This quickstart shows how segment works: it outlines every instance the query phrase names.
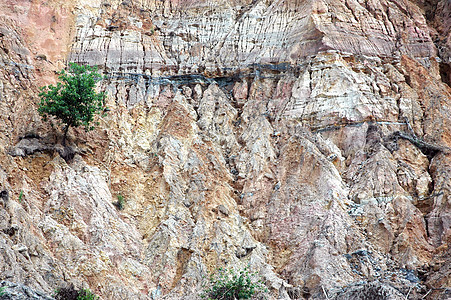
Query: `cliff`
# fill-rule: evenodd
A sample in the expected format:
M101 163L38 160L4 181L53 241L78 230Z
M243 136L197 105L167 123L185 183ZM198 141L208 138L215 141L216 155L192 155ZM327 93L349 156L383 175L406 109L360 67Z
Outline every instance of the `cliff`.
M56 289L69 284L88 288L107 299L197 299L207 274L219 267L249 268L259 274L269 290L269 299L448 299L450 291L451 189L451 5L449 1L391 0L372 1L348 0L252 0L168 0L24 1L0 0L0 278L7 287L13 282L49 295ZM95 131L69 130L69 142L73 157L60 145L62 135L57 122L43 123L36 111L39 87L56 81L55 73L70 61L98 66L106 77L98 87L107 93L108 116L101 117ZM125 200L123 211L113 204L119 197Z

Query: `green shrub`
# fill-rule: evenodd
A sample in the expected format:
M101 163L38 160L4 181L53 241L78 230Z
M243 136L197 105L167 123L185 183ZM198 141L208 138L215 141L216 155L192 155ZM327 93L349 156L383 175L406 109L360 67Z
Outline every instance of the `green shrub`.
M69 286L69 287L57 289L53 295L55 299L60 300L95 300L99 299L99 297L91 292L89 289L84 289L78 290L72 285Z
M80 290L78 295L77 300L95 300L99 299L99 297L91 292L89 289L83 289L81 290Z
M6 294L5 289L7 288L5 285L4 287L0 287L0 296L2 296Z
M91 125L95 114L102 112L104 104L105 96L104 92L98 93L95 90L96 84L102 79L101 75L97 72L97 68L70 63L68 67L68 71L63 70L57 74L62 83L58 82L56 86L51 85L42 87L39 96L41 100L38 109L38 111L45 122L50 116L55 117L61 121L64 125L64 133L62 145L65 145L67 133L70 127L77 127L83 125L87 131L93 129Z
M229 300L240 299L250 299L255 295L259 293L267 292L267 290L264 286L261 280L257 280L257 273L250 273L247 268L238 272L232 269L227 270L221 267L216 273L210 275L209 282L201 295L201 298L210 300L211 299Z
M125 201L124 197L123 196L119 194L118 196L117 194L117 202L114 202L113 205L115 205L119 210L123 210L124 209Z

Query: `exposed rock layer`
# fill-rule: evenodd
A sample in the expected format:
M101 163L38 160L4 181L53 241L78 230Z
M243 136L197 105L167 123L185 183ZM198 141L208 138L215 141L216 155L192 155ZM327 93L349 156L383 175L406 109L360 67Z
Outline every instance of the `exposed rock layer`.
M0 146L0 278L21 283L46 292L69 283L88 288L108 299L154 299L163 294L173 299L195 299L201 290L202 276L220 266L240 268L248 265L262 277L272 297L293 298L394 297L447 297L449 282L451 143L449 68L449 6L446 1L164 1L80 1L76 3L4 1L1 27ZM61 158L57 131L40 122L36 109L38 86L56 81L52 72L63 66L66 55L73 61L100 66L107 76L100 86L107 92L110 111L94 132L71 130L70 142L76 156L66 161ZM125 198L125 210L117 210L113 205L117 198Z

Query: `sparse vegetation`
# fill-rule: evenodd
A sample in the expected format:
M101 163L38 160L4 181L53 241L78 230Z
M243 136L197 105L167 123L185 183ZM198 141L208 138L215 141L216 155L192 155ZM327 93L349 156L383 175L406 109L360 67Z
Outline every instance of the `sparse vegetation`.
M94 300L99 299L99 297L91 292L89 289L83 289L79 291L79 296L78 294L77 300Z
M123 196L119 194L118 196L117 194L117 202L112 203L120 210L124 210L125 200Z
M71 63L67 72L64 70L58 73L61 81L55 86L51 85L42 87L39 96L41 100L38 110L44 121L47 121L49 116L57 117L64 125L63 145L65 145L67 134L70 127L77 127L83 125L86 130L93 130L91 124L95 114L100 113L103 109L105 96L104 92L98 93L95 90L96 83L102 78L95 67L84 66Z
M75 289L73 285L70 286L66 288L61 288L56 290L54 296L56 300L95 300L99 299L99 297L91 292L89 289L83 289L79 290Z
M257 294L267 292L267 290L264 286L262 281L257 279L257 274L249 272L247 268L238 272L232 269L228 269L220 268L216 273L210 275L209 282L201 295L201 298L210 300L217 299L223 300L246 299L250 299Z
M7 288L5 285L4 287L0 287L0 296L2 296L6 294L5 289Z
M19 198L18 199L19 203L21 203L23 196L23 190L21 190L19 194Z

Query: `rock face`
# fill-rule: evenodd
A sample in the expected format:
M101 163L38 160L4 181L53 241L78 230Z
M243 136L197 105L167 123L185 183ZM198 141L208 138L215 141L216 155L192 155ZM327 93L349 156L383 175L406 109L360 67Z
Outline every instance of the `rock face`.
M25 299L48 300L52 300L53 298L47 296L43 293L38 291L34 291L26 286L6 281L1 281L0 286L1 290L0 299Z
M269 290L268 299L403 299L408 298L445 299L449 296L451 220L451 174L450 1L336 1L241 1L81 1L2 1L0 31L0 278L50 294L54 289L72 284L79 288L89 288L106 299L198 299L206 275L219 267L240 269L247 266L259 274ZM58 143L61 138L58 129L41 122L36 112L38 87L56 81L54 72L64 66L66 60L98 66L107 77L99 87L107 92L108 116L99 118L99 125L91 133L75 128L69 132L70 155Z
M419 7L407 1L399 2L393 1L300 1L296 0L274 1L244 1L203 1L150 1L138 2L128 1L92 2L90 6L84 5L77 21L77 38L70 58L75 61L100 65L111 71L135 72L157 74L162 71L178 74L198 73L204 71L225 74L250 67L255 64L273 64L288 63L295 66L306 57L330 49L358 54L388 57L407 53L416 57L434 57L437 53L425 19Z

